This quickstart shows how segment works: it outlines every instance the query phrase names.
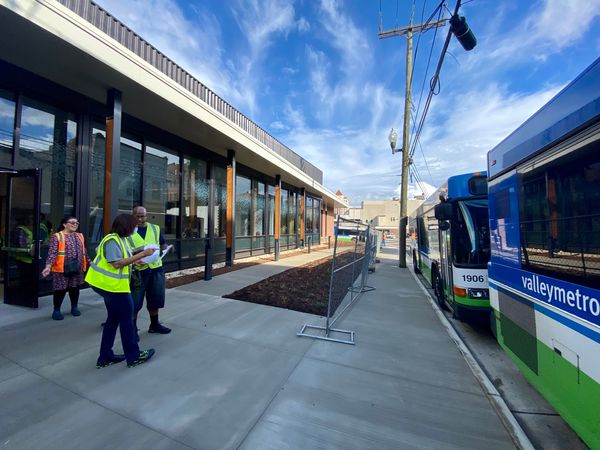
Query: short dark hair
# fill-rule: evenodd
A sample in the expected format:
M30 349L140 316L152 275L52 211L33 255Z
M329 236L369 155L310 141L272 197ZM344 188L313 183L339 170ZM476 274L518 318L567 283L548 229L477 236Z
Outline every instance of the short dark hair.
M58 229L59 232L64 230L65 229L65 225L69 220L74 219L78 220L77 219L75 216L71 215L66 215L61 219L59 228Z
M121 237L127 237L134 233L133 232L135 228L137 223L133 215L124 213L118 215L114 220L110 232L118 234Z

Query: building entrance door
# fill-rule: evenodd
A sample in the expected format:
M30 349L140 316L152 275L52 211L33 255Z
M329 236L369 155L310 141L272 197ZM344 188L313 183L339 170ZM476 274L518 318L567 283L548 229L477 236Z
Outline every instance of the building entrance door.
M38 308L38 283L41 271L40 256L42 240L48 237L40 228L40 169L29 169L20 171L4 172L1 177L6 178L6 223L3 235L4 277L4 302L10 304Z

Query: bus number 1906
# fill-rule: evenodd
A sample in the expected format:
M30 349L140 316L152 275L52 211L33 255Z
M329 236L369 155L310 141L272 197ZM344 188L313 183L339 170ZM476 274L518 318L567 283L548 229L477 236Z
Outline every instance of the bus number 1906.
M473 275L467 274L469 275L462 275L463 281L468 282L481 282L481 283L485 282L485 278L484 275Z

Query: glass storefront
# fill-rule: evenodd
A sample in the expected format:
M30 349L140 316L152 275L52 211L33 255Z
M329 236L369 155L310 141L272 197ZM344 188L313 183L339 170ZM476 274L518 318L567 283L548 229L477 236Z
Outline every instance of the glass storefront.
M159 225L167 242L175 244L177 252L167 257L168 270L201 266L204 262L209 226L209 215L213 221L215 262L223 261L226 249L227 173L224 161L213 155L208 161L189 154L195 151L191 143L171 144L169 136L147 125L137 123L130 129L125 119L120 143L117 191L114 196L119 213L131 213L133 207L142 204L147 208L149 222ZM17 170L35 168L41 169L40 219L50 231L55 231L62 217L68 214L83 214L81 229L91 254L103 236L106 129L103 119L84 111L69 111L21 94L0 89L0 166ZM273 252L275 213L275 187L256 178L239 173L235 178L235 248L239 255ZM294 188L281 188L280 221L280 236L282 248L296 247L299 230L299 197ZM306 219L307 232L318 232L319 200L307 198ZM214 181L214 206L210 209L210 173ZM17 151L13 151L17 122L20 126Z
M40 168L42 176L41 183L41 219L50 232L57 229L63 216L74 213L75 179L77 156L77 124L75 115L28 98L24 98L21 114L21 125L18 155L15 162L15 168L19 170L23 169Z
M0 89L0 166L5 167L12 167L12 153L14 133L16 106L13 95L9 92Z

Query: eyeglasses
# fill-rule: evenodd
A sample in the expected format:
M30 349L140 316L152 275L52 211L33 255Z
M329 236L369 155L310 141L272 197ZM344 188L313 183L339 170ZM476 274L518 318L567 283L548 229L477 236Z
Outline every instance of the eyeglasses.
M79 222L77 221L68 221L65 223L72 225L77 225L75 226L79 225Z

